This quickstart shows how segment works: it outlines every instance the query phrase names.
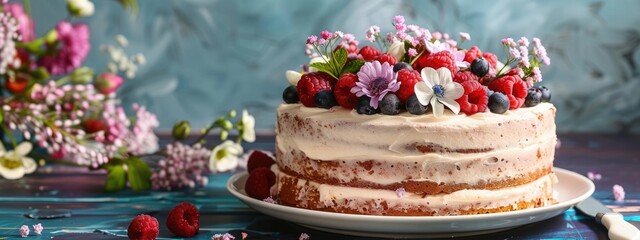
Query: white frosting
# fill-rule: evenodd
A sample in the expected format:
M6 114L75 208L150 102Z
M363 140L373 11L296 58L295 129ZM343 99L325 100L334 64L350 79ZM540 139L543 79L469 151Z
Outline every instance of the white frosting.
M376 115L363 115L338 107L327 110L319 108L308 108L298 104L281 105L278 109L278 123L276 143L279 152L284 153L277 157L278 164L299 173L309 172L308 160L300 159L302 155L314 160L329 161L340 161L340 167L324 170L323 174L344 183L356 180L362 180L383 185L396 183L409 179L413 181L431 181L439 183L465 183L474 184L482 180L490 180L495 181L521 177L532 172L552 166L556 142L555 127L555 108L550 103L543 103L535 107L512 110L504 114L480 113L470 116L447 113L442 118L435 118L431 114L416 116L405 113L396 116ZM429 145L434 144L454 150L467 149L483 150L478 153L439 152L425 153L416 150L415 144ZM380 163L367 170L358 162L373 160Z

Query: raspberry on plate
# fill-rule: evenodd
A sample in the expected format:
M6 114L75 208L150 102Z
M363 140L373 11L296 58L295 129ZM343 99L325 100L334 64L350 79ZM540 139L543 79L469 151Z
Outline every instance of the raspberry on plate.
M157 219L151 216L144 214L142 214L135 217L131 222L127 230L127 234L129 239L136 240L155 240L159 233L159 225Z
M166 225L171 232L178 236L183 237L190 237L194 236L198 233L199 229L199 213L197 208L192 204L188 202L182 202L174 207L170 212L167 218Z
M527 90L526 83L516 74L514 75L507 75L503 76L498 79L491 81L488 85L489 89L498 92L505 94L509 98L510 106L511 111L520 107L524 104L527 94Z
M399 71L398 70L397 81L401 83L399 89L395 93L402 103L406 103L410 96L414 94L414 90L415 84L422 80L420 73L418 71L406 69L403 69Z
M453 76L459 70L457 65L455 63L455 57L450 52L446 51L440 51L442 52L433 53L428 56L424 61L421 62L415 61L421 64L417 67L419 68L413 67L420 72L423 68L428 67L436 69L436 70L440 68L445 67L449 69Z
M344 108L351 109L355 108L358 100L358 97L353 93L351 93L351 89L356 86L358 79L357 75L351 73L347 73L342 75L334 87L334 92L335 98L338 104Z
M321 72L313 72L311 73L307 73L303 75L297 85L297 90L299 99L302 104L307 107L315 107L315 96L319 91L326 90L331 90L333 78L329 75L325 73Z
M381 64L385 62L386 62L391 66L393 66L397 64L398 62L398 60L394 57L387 53L384 53L377 57L376 60L380 62Z
M382 54L381 51L376 48L372 46L365 46L360 49L359 53L363 58L366 61L372 61Z
M488 102L488 97L487 97L485 88L477 81L465 81L461 83L464 89L464 94L460 98L456 100L460 106L460 111L468 115L471 115L479 112L483 112L486 110Z
M254 150L248 153L247 167L247 171L250 172L255 169L261 167L265 167L270 168L272 164L275 164L274 157L268 154L267 152L259 150Z
M478 77L470 71L462 71L454 74L453 81L456 82L461 83L467 81L478 81Z
M270 188L275 182L275 174L265 167L259 167L250 172L250 174L246 181L245 188L246 193L251 197L256 199L261 200L265 199L271 196L270 193Z

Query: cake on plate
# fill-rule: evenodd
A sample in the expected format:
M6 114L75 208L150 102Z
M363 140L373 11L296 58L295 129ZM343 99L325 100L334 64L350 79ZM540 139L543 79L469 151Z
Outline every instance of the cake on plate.
M284 103L277 108L276 145L276 163L269 168L275 177L270 189L270 196L280 204L308 209L353 214L415 216L463 215L502 212L545 206L555 203L553 187L557 180L552 170L556 143L555 108L550 102L550 90L538 84L542 79L540 67L550 63L545 49L538 38L503 39L501 43L508 54L506 61L500 62L495 54L481 51L477 46L464 47L470 37L468 33L460 33L460 41L455 41L451 36L414 25L407 25L401 15L393 18L394 31L384 35L377 26L371 26L366 33L366 39L378 45L361 46L352 34L322 31L319 36L312 35L307 40L307 52L311 61L301 72L287 71L286 76L290 84L283 92Z

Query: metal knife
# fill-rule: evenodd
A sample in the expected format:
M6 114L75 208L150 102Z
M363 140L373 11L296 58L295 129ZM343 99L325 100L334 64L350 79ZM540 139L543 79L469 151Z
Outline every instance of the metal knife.
M640 240L640 230L630 223L624 220L622 215L613 211L591 196L575 206L578 210L585 214L596 218L596 220L605 226L608 230L608 235L611 240Z

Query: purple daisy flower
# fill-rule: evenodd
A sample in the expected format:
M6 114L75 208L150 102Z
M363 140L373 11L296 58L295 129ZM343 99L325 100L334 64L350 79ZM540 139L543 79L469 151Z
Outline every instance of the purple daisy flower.
M382 64L377 61L365 63L357 74L358 78L358 82L356 82L356 86L351 89L351 92L355 94L358 97L365 95L371 98L370 102L370 106L377 109L379 103L388 92L396 92L399 88L401 83L396 81L396 73L393 72L393 66L391 66L386 62Z

